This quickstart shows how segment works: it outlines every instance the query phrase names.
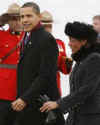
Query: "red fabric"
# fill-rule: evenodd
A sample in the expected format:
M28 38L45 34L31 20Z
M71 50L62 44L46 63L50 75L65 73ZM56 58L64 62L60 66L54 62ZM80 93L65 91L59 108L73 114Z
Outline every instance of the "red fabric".
M65 65L66 55L65 46L64 42L58 39L56 39L56 40L58 47L59 51L58 62L58 66L57 79L57 84L60 94L61 95L62 95L61 88L61 83L60 80L61 82L60 77L60 72L65 73L63 74L68 74L66 64ZM65 57L65 58L64 59L64 57Z
M31 32L33 32L38 29L42 26L41 22L39 22L33 29Z
M15 100L16 98L16 69L12 69L0 68L0 99L7 100ZM14 48L21 39L23 34L22 34L19 36L14 35L10 33L10 30L5 31L1 31L0 29L0 58L1 58L7 54L12 48ZM19 59L19 57L20 51L19 53L20 48L18 48L8 57L6 57L8 58L4 60L1 64L17 64Z

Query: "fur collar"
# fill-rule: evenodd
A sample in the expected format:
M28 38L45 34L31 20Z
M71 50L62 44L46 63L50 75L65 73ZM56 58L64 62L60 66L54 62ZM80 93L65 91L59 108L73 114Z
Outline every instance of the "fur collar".
M93 45L88 47L82 46L80 50L74 54L72 54L72 56L73 60L77 62L77 63L81 63L79 62L83 60L90 54L96 52L96 53L100 53L100 44L96 43L98 44Z

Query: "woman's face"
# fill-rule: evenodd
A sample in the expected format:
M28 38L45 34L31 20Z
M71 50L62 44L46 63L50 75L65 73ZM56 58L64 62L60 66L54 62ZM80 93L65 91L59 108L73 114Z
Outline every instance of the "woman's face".
M73 54L80 50L80 48L86 44L86 40L79 40L75 38L71 37L69 37L69 44L68 44L70 47L72 51L72 55Z

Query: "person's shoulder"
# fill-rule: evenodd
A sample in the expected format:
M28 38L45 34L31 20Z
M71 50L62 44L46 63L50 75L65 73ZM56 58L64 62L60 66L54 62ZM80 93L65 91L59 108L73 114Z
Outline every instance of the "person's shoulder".
M55 39L53 35L45 30L43 26L41 26L37 31L36 33L38 34L37 37L41 39L41 40L48 39ZM38 37L38 36L39 36L40 37Z
M90 66L91 64L96 65L94 64L100 65L100 53L98 53L94 52L94 53L89 54L85 60L83 61L86 65L88 63Z
M60 43L64 43L64 41L58 38L56 38L56 41Z
M1 29L0 28L0 33L1 37L2 37L7 34L8 34L8 31Z
M88 56L88 60L100 59L100 53L99 53L96 52L92 53Z
M51 38L55 39L53 35L51 35L53 34L44 30L44 33L45 37L50 38Z
M80 71L91 72L93 71L94 73L96 70L100 70L100 54L95 52L90 54L82 61L81 60L79 67Z
M50 33L44 30L43 37L44 41L48 42L52 41L50 42L54 41L56 44L56 40L54 36Z

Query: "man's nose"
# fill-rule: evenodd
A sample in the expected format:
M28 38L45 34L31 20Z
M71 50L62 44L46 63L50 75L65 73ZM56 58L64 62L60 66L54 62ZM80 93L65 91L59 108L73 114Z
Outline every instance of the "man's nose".
M22 22L27 22L28 20L28 18L26 16L22 18Z

